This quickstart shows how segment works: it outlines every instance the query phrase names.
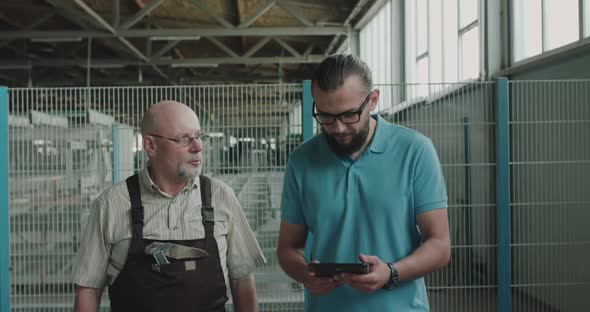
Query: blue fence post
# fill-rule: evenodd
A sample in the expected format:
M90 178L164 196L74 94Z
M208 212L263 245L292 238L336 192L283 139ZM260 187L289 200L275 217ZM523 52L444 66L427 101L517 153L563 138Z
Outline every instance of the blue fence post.
M311 80L304 80L303 83L302 111L302 131L303 141L307 141L309 139L313 136L313 118L312 113L313 99L311 91Z
M119 182L120 177L119 173L120 173L119 155L120 151L119 144L119 124L117 123L113 123L112 128L113 155L113 160L112 169L113 167L112 178L113 184L115 184Z
M10 251L9 208L9 144L8 121L8 108L9 102L8 89L5 87L0 87L0 311L10 311Z
M509 86L507 78L498 78L496 81L496 123L496 143L497 147L496 168L496 187L497 191L496 198L497 205L498 259L498 312L511 312L511 236L510 179L510 144L509 121Z

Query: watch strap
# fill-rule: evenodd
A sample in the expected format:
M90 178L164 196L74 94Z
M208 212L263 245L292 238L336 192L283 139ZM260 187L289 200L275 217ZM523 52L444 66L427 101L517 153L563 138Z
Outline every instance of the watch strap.
M387 264L390 269L391 273L390 278L385 284L383 287L384 289L389 290L395 288L399 283L399 274L396 266L392 263L387 263Z

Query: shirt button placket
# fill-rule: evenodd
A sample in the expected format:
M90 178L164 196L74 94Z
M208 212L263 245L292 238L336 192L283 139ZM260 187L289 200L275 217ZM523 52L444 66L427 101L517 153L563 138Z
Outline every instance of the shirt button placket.
M169 226L174 230L177 230L177 225L174 224L177 222L177 214L176 199L172 199L170 203L169 214L169 218L170 222Z

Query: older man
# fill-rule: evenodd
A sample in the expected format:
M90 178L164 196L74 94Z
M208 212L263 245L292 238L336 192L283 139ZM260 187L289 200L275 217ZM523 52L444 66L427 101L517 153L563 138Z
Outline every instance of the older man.
M143 146L149 158L148 166L140 173L104 191L94 203L81 246L74 263L73 282L77 284L75 306L75 311L97 311L104 287L108 285L111 311L225 311L228 285L231 289L234 306L238 311L257 311L255 283L252 273L256 266L266 261L232 190L223 182L200 175L202 162L203 141L208 137L201 131L197 115L184 104L172 101L163 101L150 106L142 121Z

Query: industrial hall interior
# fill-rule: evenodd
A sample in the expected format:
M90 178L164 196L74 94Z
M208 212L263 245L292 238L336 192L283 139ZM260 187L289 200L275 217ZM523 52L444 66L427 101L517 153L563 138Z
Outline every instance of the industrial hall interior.
M94 204L104 191L147 168L149 156L141 131L142 119L153 103L168 100L184 103L195 113L208 140L202 142L202 174L229 185L266 261L253 270L259 311L305 311L306 288L284 272L277 254L284 183L290 156L296 148L324 131L314 117L313 77L316 67L331 54L352 54L367 64L379 96L372 116L422 133L432 141L443 173L448 200L448 222L451 245L449 265L425 276L424 283L431 312L525 312L590 311L590 139L590 0L0 0L0 311L72 311L77 291L71 277ZM111 310L109 291L103 291L99 311ZM237 312L230 293L225 308ZM384 164L383 175L399 175ZM378 233L386 238L391 232Z

